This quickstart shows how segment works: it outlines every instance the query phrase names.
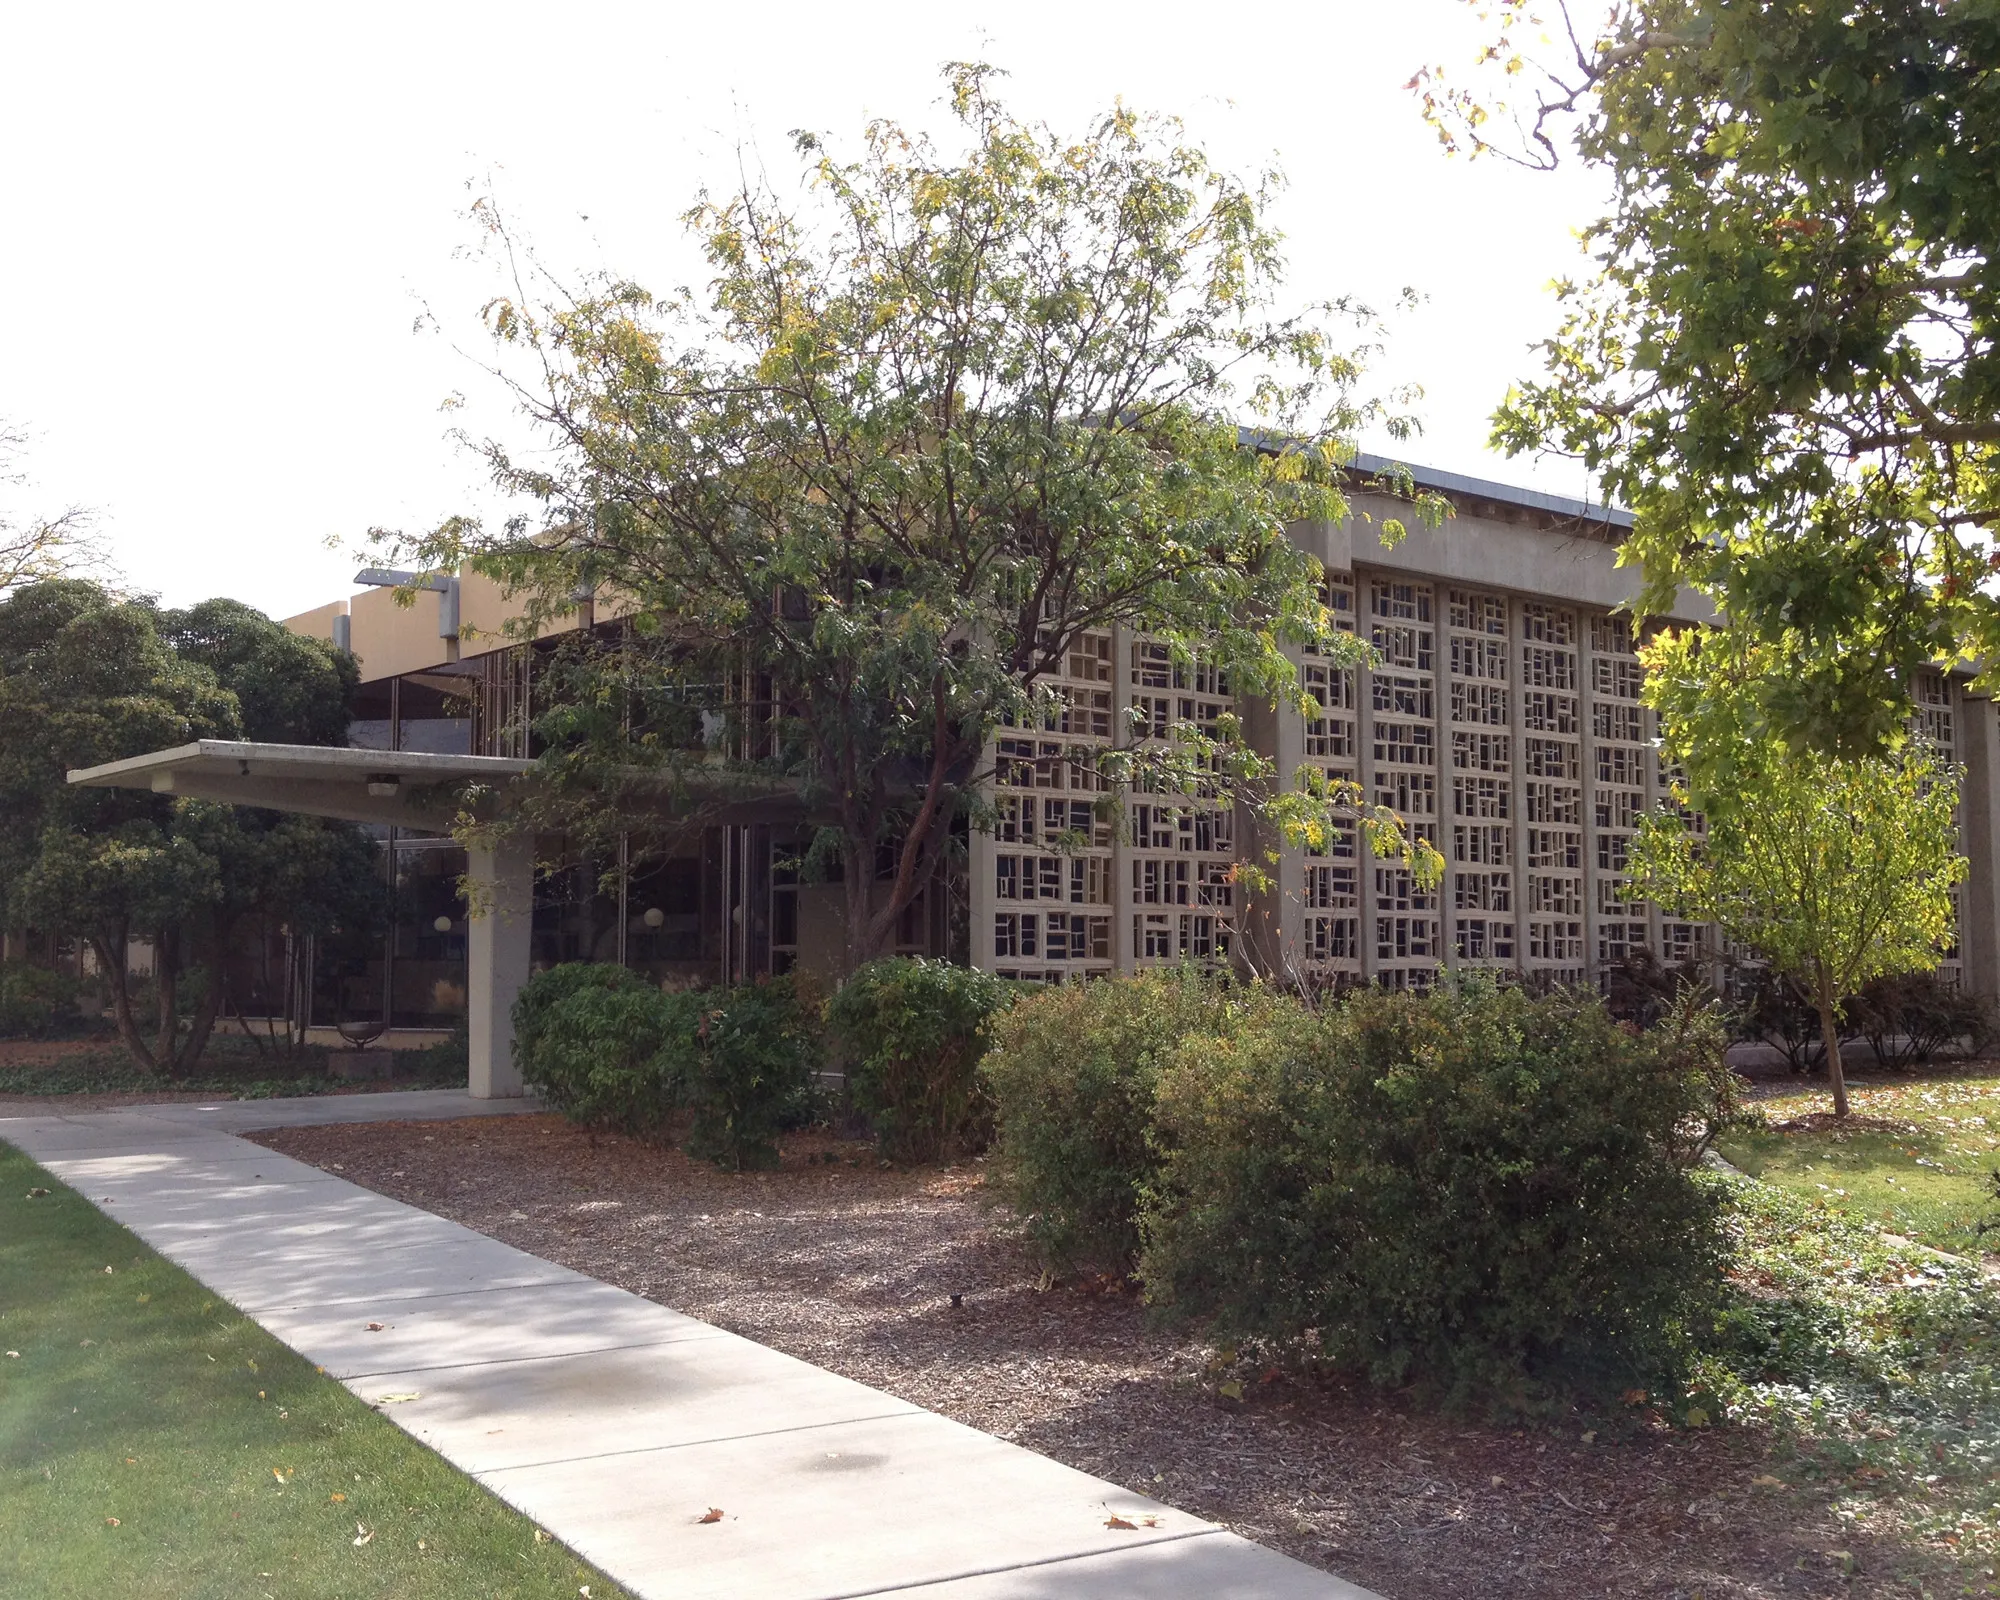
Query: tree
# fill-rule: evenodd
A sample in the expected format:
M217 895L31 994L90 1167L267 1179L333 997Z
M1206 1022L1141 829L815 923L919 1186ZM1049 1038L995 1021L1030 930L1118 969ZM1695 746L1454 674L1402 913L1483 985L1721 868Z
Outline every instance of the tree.
M1632 843L1632 891L1681 915L1719 924L1727 936L1755 950L1809 997L1819 1017L1836 1116L1849 1114L1839 1041L1842 1003L1871 979L1933 969L1954 939L1953 886L1964 878L1968 864L1957 854L1954 812L1960 769L1942 765L1929 747L1912 740L1890 755L1849 759L1790 747L1766 726L1756 693L1775 671L1770 651L1741 629L1658 639L1645 651L1649 700L1661 713L1664 749L1684 766L1673 793L1677 805L1644 817ZM1687 825L1695 812L1704 818L1705 835Z
M282 918L300 934L380 919L385 891L376 848L351 825L118 789L72 789L64 772L206 737L331 744L345 738L348 700L359 673L351 658L321 643L296 638L262 615L227 600L165 613L144 602L119 601L89 582L64 580L26 586L0 602L0 886L9 923L80 938L90 946L107 981L118 1031L135 1059L150 1069L177 1070L200 1058L223 1000L223 959L244 918L259 912ZM152 942L154 1018L142 1029L125 957L134 936Z
M108 564L93 529L91 515L85 508L72 506L52 517L21 519L0 512L0 596L27 583L43 581L67 574L104 569ZM20 429L0 421L0 485L21 486L27 479L17 464L27 445L27 435Z
M849 966L876 956L949 847L954 816L979 807L991 732L1064 714L1047 681L1086 630L1137 628L1229 675L1238 695L1301 695L1284 643L1313 642L1339 662L1368 655L1329 625L1318 565L1285 537L1291 520L1342 517L1344 439L1367 418L1404 422L1354 395L1362 352L1339 347L1328 326L1373 321L1346 302L1280 316L1281 251L1263 216L1274 178L1249 186L1213 169L1174 124L1119 108L1076 140L1013 120L993 96L992 69L959 64L945 75L968 149L956 160L889 121L871 124L859 159L838 160L816 135L794 135L808 198L793 210L759 182L699 203L686 217L715 274L707 295L656 296L625 280L533 304L513 238L490 205L478 212L513 271L509 292L486 308L500 366L542 438L531 454L483 445L497 484L544 507L540 520L491 531L459 519L401 551L432 571L469 561L529 597L526 634L595 591L631 621L617 648L572 650L568 702L543 724L557 822L574 838L592 825L642 826L647 803L621 776L640 766L715 776L724 721L744 775L783 780L826 825L816 852L842 860ZM1268 795L1279 786L1230 725L1120 754L1107 777ZM1310 833L1314 806L1359 814L1373 842L1436 875L1436 855L1349 785L1287 802L1293 825ZM697 708L688 689L734 684Z
M1584 232L1595 270L1558 286L1564 321L1543 349L1547 375L1510 395L1495 417L1495 441L1510 451L1553 450L1581 457L1637 518L1623 554L1644 564L1646 607L1663 613L1675 583L1694 582L1771 649L1783 669L1757 690L1765 717L1800 741L1842 754L1880 754L1895 744L1915 669L1938 658L2000 663L2000 596L1986 580L2000 565L2000 161L2000 5L1993 0L1622 0L1596 32L1579 35L1565 5L1566 60L1528 41L1540 21L1528 0L1501 0L1481 64L1509 88L1424 71L1412 82L1447 144L1552 167L1568 147L1611 180L1614 208Z

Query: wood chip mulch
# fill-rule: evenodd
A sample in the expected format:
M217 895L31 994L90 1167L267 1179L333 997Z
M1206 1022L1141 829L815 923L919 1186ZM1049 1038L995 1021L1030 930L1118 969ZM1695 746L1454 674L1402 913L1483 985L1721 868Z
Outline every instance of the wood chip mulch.
M671 1151L580 1131L549 1115L500 1118L287 1129L253 1136L259 1142L509 1243L1163 1500L1397 1600L1451 1596L1739 1600L1781 1596L1920 1596L1941 1570L1924 1552L1840 1522L1823 1492L1778 1485L1758 1437L1731 1429L1583 1441L1579 1429L1515 1429L1422 1412L1380 1395L1251 1374L1241 1403L1219 1395L1211 1350L1194 1338L1148 1330L1142 1305L1116 1286L1041 1286L980 1166L885 1170L865 1145L813 1133L788 1140L780 1171L728 1175Z

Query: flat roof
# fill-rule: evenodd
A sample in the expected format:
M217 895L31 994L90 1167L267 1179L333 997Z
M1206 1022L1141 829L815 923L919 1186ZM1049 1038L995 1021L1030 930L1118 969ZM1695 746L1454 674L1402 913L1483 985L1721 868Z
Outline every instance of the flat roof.
M395 752L354 747L314 746L219 740L198 741L67 773L67 781L73 785L131 787L133 779L169 773L237 778L310 778L366 782L372 777L409 777L441 782L482 777L514 777L532 770L532 760L477 755Z
M1366 453L1357 453L1352 464L1355 469L1375 476L1401 467L1420 488L1479 497L1547 512L1557 516L1597 522L1628 530L1636 524L1631 511L1588 501L1509 485Z

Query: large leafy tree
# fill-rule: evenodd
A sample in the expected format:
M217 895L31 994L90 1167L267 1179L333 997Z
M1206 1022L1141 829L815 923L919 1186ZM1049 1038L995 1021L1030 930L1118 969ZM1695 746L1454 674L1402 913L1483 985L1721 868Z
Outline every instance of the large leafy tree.
M252 913L272 914L302 933L367 923L381 914L384 890L377 852L360 830L348 825L119 789L72 789L65 772L205 737L250 737L297 744L341 742L357 670L351 658L316 642L296 638L262 615L228 600L174 612L116 598L87 581L63 580L25 586L0 603L0 887L9 924L80 938L90 945L105 976L120 1036L140 1064L167 1071L199 1058L223 1000L222 961L238 928ZM125 958L135 936L152 943L154 1016L141 1021Z
M797 788L844 864L849 963L875 956L948 848L954 816L977 808L992 730L1064 715L1048 683L1086 630L1133 627L1228 673L1238 695L1299 695L1284 644L1312 641L1340 660L1366 653L1330 629L1318 565L1285 537L1290 520L1341 517L1344 439L1379 408L1355 398L1360 356L1331 331L1373 325L1350 303L1282 312L1280 242L1264 217L1270 189L1215 171L1173 123L1117 109L1077 138L1015 120L994 97L991 70L964 64L946 74L964 149L951 155L891 122L874 122L852 160L798 134L804 197L792 203L759 182L699 203L686 218L714 273L707 291L661 297L625 280L539 300L521 281L487 308L498 360L540 436L531 452L485 445L497 483L543 509L501 530L455 520L415 547L419 564L446 569L465 559L530 597L529 631L592 590L631 618L617 650L570 652L566 704L544 721L554 817L574 839L596 823L638 826L644 806L621 774L696 760L714 777L725 718L741 765ZM1278 799L1278 777L1247 751L1233 722L1119 756L1112 786L1138 780ZM1377 846L1438 866L1353 788L1321 786L1282 805L1282 819L1309 835L1334 810L1359 813ZM737 686L709 711L709 742L670 732L690 683ZM481 211L508 260L521 260L500 218Z
M1770 650L1741 628L1662 638L1647 648L1648 697L1661 713L1664 748L1682 765L1673 807L1646 816L1635 835L1632 859L1634 891L1693 919L1715 923L1797 985L1818 1011L1836 1114L1849 1114L1839 1041L1842 1004L1871 979L1934 968L1954 939L1953 890L1968 866L1957 850L1954 810L1959 774L1918 741L1882 756L1846 758L1794 747L1772 732L1759 702L1760 689L1777 674ZM1705 832L1685 825L1699 813Z
M2000 0L1622 0L1582 33L1568 6L1508 0L1486 11L1491 32L1480 69L1462 81L1435 68L1413 80L1447 144L1548 166L1577 157L1609 178L1613 207L1585 232L1593 269L1559 286L1564 321L1544 347L1547 374L1512 395L1496 417L1496 439L1509 450L1552 449L1582 457L1638 518L1625 555L1644 563L1648 601L1659 611L1675 582L1695 582L1777 653L1784 666L1757 691L1763 716L1801 741L1843 753L1876 753L1894 744L1914 668L1934 659L2000 660L2000 419Z

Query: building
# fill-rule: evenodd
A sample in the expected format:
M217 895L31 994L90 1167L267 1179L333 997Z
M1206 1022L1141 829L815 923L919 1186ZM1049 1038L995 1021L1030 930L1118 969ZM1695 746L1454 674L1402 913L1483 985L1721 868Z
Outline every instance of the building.
M1557 983L1586 983L1642 948L1681 961L1711 950L1707 932L1621 894L1633 821L1666 793L1629 618L1618 613L1637 581L1616 563L1624 513L1421 468L1416 483L1449 499L1454 517L1386 544L1378 530L1410 509L1374 486L1354 495L1348 522L1292 530L1327 569L1329 605L1381 653L1380 668L1360 672L1294 653L1319 717L1237 701L1213 668L1177 666L1157 643L1119 630L1081 636L1068 654L1055 716L995 734L997 825L967 835L962 863L938 877L902 921L897 948L958 959L1020 979L1058 981L1197 959L1330 983L1425 984L1438 972L1475 967ZM307 1003L315 1023L375 1017L401 1029L469 1023L476 1093L511 1092L509 1005L529 970L567 960L621 961L670 982L723 982L767 972L831 970L841 945L840 889L790 870L810 821L787 794L746 795L710 807L664 859L597 861L537 875L525 844L465 852L442 829L431 797L440 785L482 778L502 800L530 769L521 728L550 642L499 643L508 608L496 587L475 575L437 581L406 607L375 573L370 588L286 623L351 648L364 668L350 751L200 744L73 777L351 818L378 828L403 909L389 940L371 949L315 953ZM1096 748L1234 712L1283 774L1308 764L1357 782L1434 841L1449 864L1443 884L1426 891L1396 862L1372 859L1349 832L1318 855L1283 847L1268 886L1249 892L1236 867L1278 847L1256 815L1201 796L1131 794L1119 822L1100 814ZM1945 971L1982 993L2000 993L1996 906L2000 739L1993 704L1938 673L1917 686L1926 731L1968 770L1961 810L1971 877L1961 891L1961 941ZM1669 620L1700 622L1709 614L1690 593ZM587 605L571 626L602 626Z

